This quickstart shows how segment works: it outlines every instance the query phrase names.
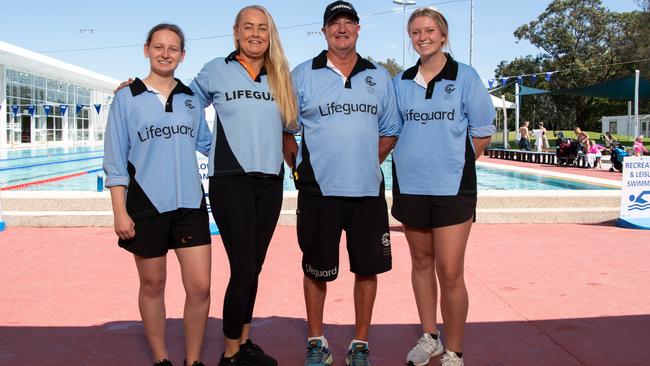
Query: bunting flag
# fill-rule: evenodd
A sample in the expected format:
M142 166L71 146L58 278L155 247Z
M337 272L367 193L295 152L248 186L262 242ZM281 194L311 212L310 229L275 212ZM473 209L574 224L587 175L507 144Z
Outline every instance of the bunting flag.
M84 105L82 104L77 104L76 107L76 114L77 114L83 109Z
M551 79L551 75L552 77L553 72L546 72L545 76L545 80L548 81L552 80Z
M517 83L521 85L522 85L523 81L523 77L522 76L518 76L517 79Z
M535 85L537 82L538 78L537 74L533 74L532 76L531 74L530 80L533 85Z
M495 80L493 79L488 79L488 84L490 89L493 88Z
M48 117L51 111L52 107L51 105L44 105L43 108L45 112L47 118L47 115Z
M508 78L507 77L503 77L502 79L501 77L501 81L502 87L506 85L507 83Z
M19 106L17 105L12 105L12 110L15 118L16 117L17 117L19 110Z
M101 107L103 105L99 104L94 104L94 106L98 114L100 113Z
M34 115L35 110L35 106L33 105L29 105L28 107L28 111L31 116L33 117Z
M69 106L64 104L59 106L60 108L60 112L61 116L64 116L67 110L68 107Z

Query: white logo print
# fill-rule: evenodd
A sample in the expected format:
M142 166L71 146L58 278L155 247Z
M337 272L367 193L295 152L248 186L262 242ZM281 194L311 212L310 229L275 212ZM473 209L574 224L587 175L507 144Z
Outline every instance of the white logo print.
M390 237L389 233L386 233L382 235L381 241L383 246L386 247L390 246L391 242L390 241Z

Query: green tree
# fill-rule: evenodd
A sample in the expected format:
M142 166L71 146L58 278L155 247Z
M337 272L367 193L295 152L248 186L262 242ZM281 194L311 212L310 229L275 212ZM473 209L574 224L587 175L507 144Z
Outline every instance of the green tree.
M529 56L502 63L495 69L496 76L507 76L554 70L561 70L559 74L554 74L550 83L542 82L538 86L547 89L568 88L586 86L617 77L629 76L635 68L643 67L643 63L620 65L621 62L648 57L647 52L647 37L643 40L638 34L642 26L642 17L646 12L614 13L605 8L600 0L553 0L538 18L516 29L514 35L519 40L526 40L546 53L539 56ZM577 125L589 129L600 130L600 117L605 114L616 114L625 109L625 103L598 98L562 96L530 96L523 98L524 106L522 111L525 119L550 121L554 128L571 128ZM639 0L645 4L650 0Z
M396 61L394 58L389 58L385 61L380 61L374 60L371 56L367 56L368 60L375 62L382 66L386 68L392 77L393 77L400 73L403 69Z

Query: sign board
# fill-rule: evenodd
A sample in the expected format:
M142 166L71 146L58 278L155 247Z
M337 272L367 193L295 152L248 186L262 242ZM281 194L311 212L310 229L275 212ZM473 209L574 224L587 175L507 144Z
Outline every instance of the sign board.
M208 170L209 162L208 158L201 154L197 152L197 158L198 162L199 174L202 183L206 201L208 208L210 227L210 231L213 236L219 234L219 230L216 224L212 215L210 202L208 194L209 188Z
M639 157L625 157L623 163L623 175L620 211L620 217L618 221L618 226L629 228L642 229L650 230L650 156L643 156Z

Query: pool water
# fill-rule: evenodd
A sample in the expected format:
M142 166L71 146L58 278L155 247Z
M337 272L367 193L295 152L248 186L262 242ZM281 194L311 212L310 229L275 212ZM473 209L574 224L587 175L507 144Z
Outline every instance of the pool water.
M104 174L101 170L103 152L100 147L80 147L18 150L12 151L0 151L0 188L38 181L55 179L58 177L82 173L83 175L42 184L29 185L20 189L28 190L96 191L98 175L103 178ZM505 170L477 167L478 190L604 190L613 188L572 181L516 172ZM382 165L386 189L390 190L392 186L391 161L387 159ZM285 191L294 191L295 187L290 177L290 170L285 165L285 174L284 187Z

